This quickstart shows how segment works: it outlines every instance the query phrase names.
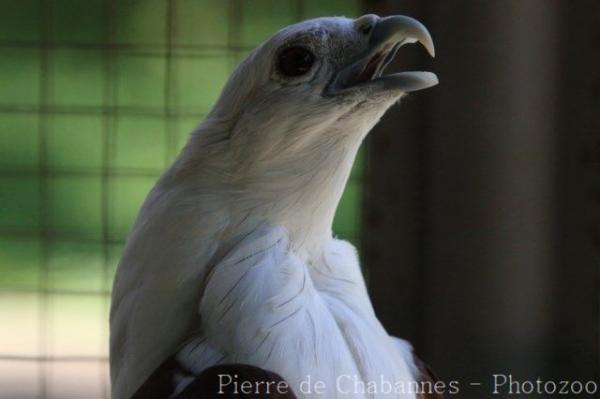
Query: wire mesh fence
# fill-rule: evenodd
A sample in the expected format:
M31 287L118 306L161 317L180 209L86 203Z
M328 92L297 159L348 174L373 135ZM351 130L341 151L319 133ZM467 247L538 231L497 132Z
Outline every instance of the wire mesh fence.
M327 0L249 1L194 0L146 1L122 0L28 0L3 2L0 24L0 231L0 398L109 398L107 355L109 294L112 278L126 235L143 198L161 172L173 159L193 128L208 111L232 68L248 51L274 31L297 20L320 15L357 15L358 1ZM334 225L335 232L355 241L358 231L362 162L358 161Z

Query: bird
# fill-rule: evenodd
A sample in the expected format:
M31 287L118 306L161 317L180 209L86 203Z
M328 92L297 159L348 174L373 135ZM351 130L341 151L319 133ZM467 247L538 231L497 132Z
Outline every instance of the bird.
M307 20L283 28L252 51L233 71L212 109L191 134L182 151L148 194L128 236L114 279L110 315L110 370L113 398L150 397L171 398L184 397L190 389L214 386L215 367L255 379L261 375L290 384L292 398L418 398L421 393L409 391L418 382L431 380L407 341L390 336L376 317L361 270L356 247L332 234L334 215L362 140L388 109L408 93L438 85L436 74L422 71L384 72L400 48L407 43L421 43L433 58L434 42L425 26L413 18L399 15L382 17L370 14L356 18L324 17ZM362 392L370 382L395 389L391 392Z

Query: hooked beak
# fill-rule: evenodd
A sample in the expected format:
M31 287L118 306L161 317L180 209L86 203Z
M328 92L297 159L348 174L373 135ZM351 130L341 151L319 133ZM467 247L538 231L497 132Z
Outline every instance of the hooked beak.
M357 88L371 87L377 90L396 90L404 92L409 92L428 88L438 84L437 76L432 72L408 71L383 75L384 70L394 58L399 48L405 44L419 42L426 48L430 55L434 58L435 54L433 41L425 26L415 19L405 16L392 16L381 18L374 15L367 15L357 19L355 23L360 31L370 35L367 49L359 55L358 59L341 69L334 78L328 88L329 94L336 94Z

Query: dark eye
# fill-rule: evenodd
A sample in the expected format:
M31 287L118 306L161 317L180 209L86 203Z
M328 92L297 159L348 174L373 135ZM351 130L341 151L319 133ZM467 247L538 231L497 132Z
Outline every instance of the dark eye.
M279 56L278 65L280 72L284 75L293 77L303 75L309 71L314 62L314 55L310 51L302 47L297 46L293 47L290 47L282 51Z

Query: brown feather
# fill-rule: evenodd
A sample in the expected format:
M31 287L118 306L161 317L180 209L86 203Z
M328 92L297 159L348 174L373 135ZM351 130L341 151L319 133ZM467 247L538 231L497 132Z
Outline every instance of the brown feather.
M416 366L420 373L420 377L419 382L429 383L431 386L435 386L435 383L439 381L439 380L435 374L428 365L423 362L413 351L413 360ZM424 392L417 394L417 399L443 399L444 396L435 392Z

